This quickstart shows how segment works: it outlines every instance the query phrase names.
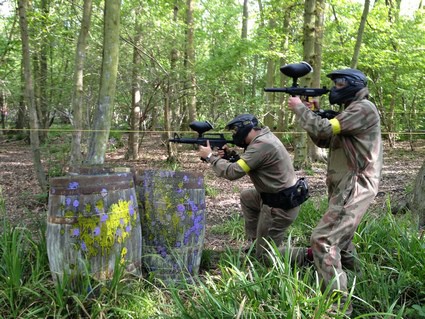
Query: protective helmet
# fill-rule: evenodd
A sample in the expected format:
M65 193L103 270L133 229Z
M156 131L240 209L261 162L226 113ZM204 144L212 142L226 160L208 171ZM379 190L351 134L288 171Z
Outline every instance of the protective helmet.
M326 75L335 82L339 79L344 80L346 84L344 87L340 88L332 87L329 96L329 100L330 104L336 104L340 105L345 104L350 102L354 99L357 92L363 88L367 86L367 79L365 75L360 71L356 69L344 69L340 70L336 70Z
M226 125L226 130L233 130L233 140L236 145L240 147L246 147L245 139L249 133L253 128L258 126L258 119L254 115L248 114L242 114L237 116Z

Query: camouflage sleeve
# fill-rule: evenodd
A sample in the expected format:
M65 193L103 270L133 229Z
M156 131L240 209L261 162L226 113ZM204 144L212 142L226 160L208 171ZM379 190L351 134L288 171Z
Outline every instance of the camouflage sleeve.
M312 112L303 104L297 105L294 109L301 126L308 132L314 142L318 145L317 141L323 142L327 140L329 141L332 135L355 135L376 124L379 120L375 107L369 100L363 100L351 103L346 109L334 118L330 120L321 118Z
M243 154L240 155L240 159L233 163L228 162L227 160L221 159L217 157L213 157L210 161L212 168L217 175L217 176L225 178L229 180L234 180L242 177L249 172L261 166L265 158L265 154L267 154L267 149L268 145L266 143L258 142L256 143L250 144Z
M329 147L330 142L333 132L332 126L329 120L321 117L312 112L310 109L303 104L298 104L294 109L294 113L296 114L297 120L303 129L307 131L312 140L317 146L322 147Z
M369 101L365 99L357 102L354 102L348 106L345 110L333 119L331 121L335 120L339 122L336 124L340 126L338 134L345 135L356 135L363 132L370 127L376 125L379 121L379 116L374 105Z
M218 177L221 177L230 180L235 180L240 178L247 174L246 173L244 169L240 164L239 160L236 162L230 162L217 156L212 156L210 160L211 167Z

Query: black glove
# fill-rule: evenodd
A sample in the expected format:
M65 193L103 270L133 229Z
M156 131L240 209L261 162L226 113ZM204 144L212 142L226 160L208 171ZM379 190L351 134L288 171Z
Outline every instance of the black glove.
M237 154L237 152L233 150L229 151L226 151L225 155L224 155L223 159L227 159L228 161L233 163L234 162L238 161L240 158L239 154Z
M326 110L318 109L320 110L313 111L313 112L321 117L321 118L332 119L338 115L339 114L340 114L339 112L332 110Z

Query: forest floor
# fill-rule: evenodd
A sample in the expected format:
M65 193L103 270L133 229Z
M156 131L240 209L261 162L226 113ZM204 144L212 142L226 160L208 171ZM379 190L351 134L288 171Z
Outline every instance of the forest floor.
M5 200L6 214L12 225L23 225L36 230L40 222L45 220L47 216L47 195L42 193L38 185L33 168L31 149L29 145L24 142L11 139L4 135L0 135L0 196ZM206 187L214 191L214 196L206 196L207 214L207 227L205 239L205 248L212 250L222 250L226 247L234 244L228 236L215 234L209 231L212 226L220 224L233 214L240 213L239 196L239 191L252 185L248 177L244 177L236 181L229 181L216 177L206 163L200 161L197 151L187 146L181 146L178 166L180 171L202 172L205 177ZM425 159L425 139L413 141L413 151L408 142L397 142L395 148L391 148L385 143L384 150L384 165L379 192L371 209L385 207L388 197L393 203L402 201L406 190L411 189L417 173ZM172 170L170 165L166 166L167 153L159 135L144 139L140 152L140 159L136 161L125 160L125 151L123 147L108 151L105 164L118 166L127 165L139 170L148 169L165 169ZM312 169L307 172L297 171L298 176L307 176L312 198L326 196L325 178L326 164L314 164ZM47 169L53 165L58 165L50 160L46 160L42 163ZM63 141L61 137L57 137L49 146L56 143L60 145ZM292 155L292 148L288 144L288 150ZM62 154L62 158L66 158L66 154Z

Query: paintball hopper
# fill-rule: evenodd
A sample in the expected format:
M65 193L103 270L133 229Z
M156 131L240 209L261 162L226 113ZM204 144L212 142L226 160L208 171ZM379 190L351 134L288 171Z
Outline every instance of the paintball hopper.
M283 74L293 79L293 85L292 83L293 88L298 86L297 82L299 78L304 76L309 73L313 71L313 68L306 62L303 61L299 63L288 64L281 67L280 70Z
M213 125L208 121L202 121L204 122L198 121L194 121L189 124L189 126L190 128L198 133L200 137L206 132L212 129L213 129Z

